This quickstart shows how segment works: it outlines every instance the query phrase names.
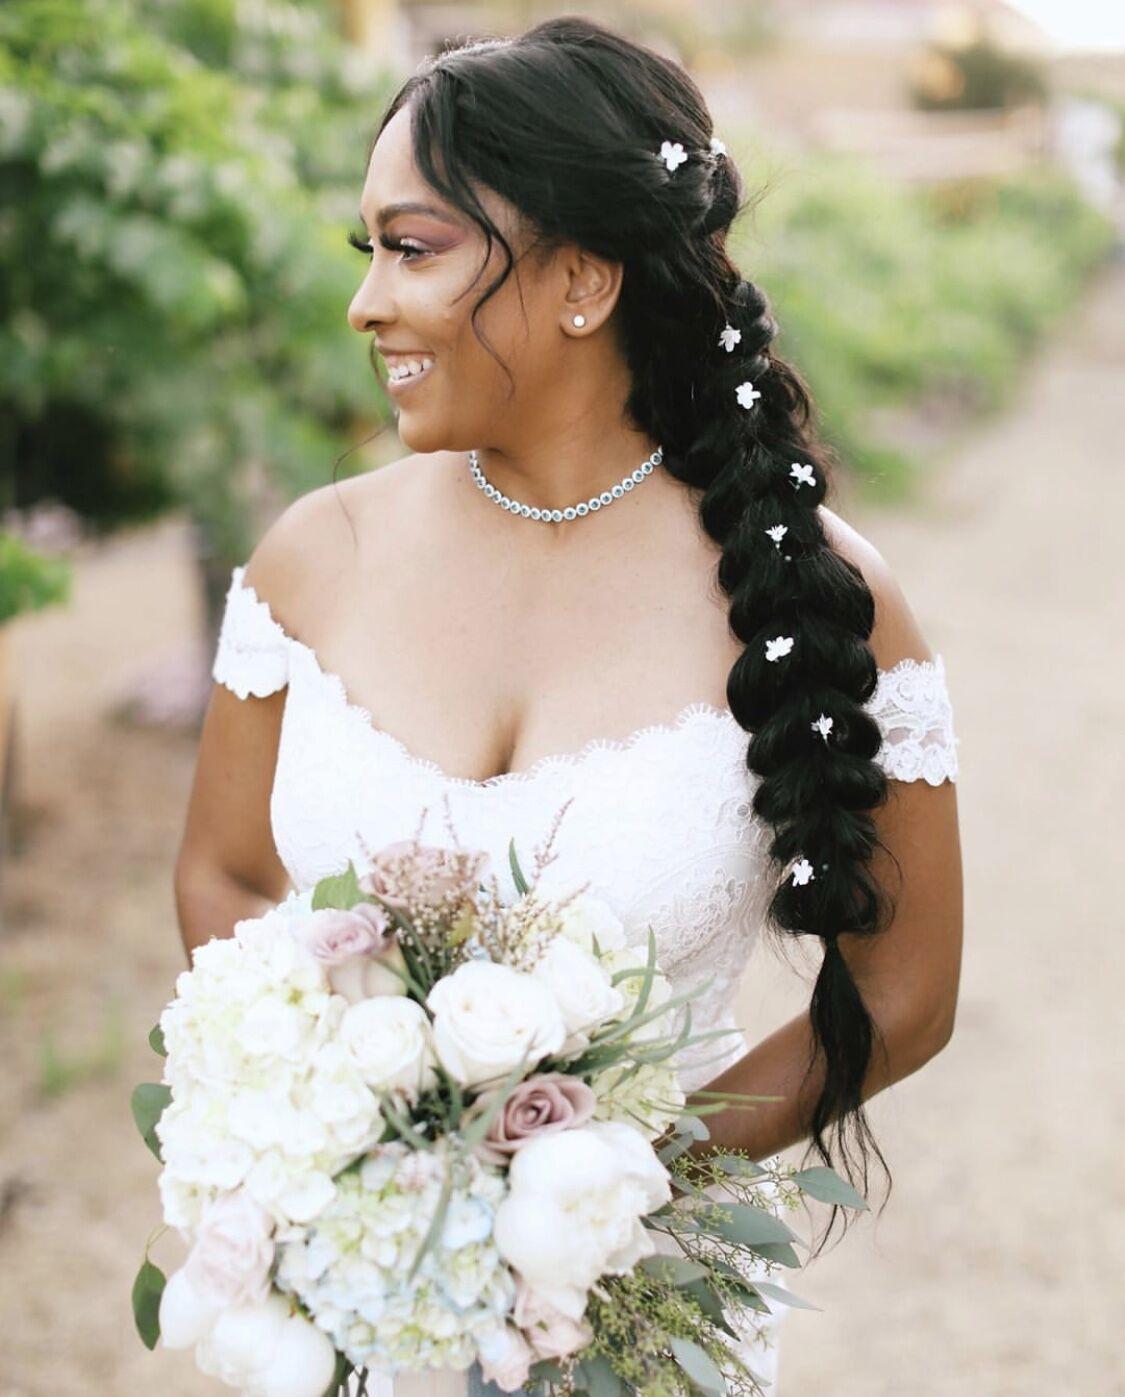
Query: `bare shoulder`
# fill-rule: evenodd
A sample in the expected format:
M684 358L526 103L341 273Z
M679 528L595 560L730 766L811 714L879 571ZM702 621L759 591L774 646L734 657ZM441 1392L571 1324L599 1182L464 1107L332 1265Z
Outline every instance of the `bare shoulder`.
M317 613L353 564L361 548L381 539L386 547L400 546L409 532L409 523L423 505L427 486L441 453L434 455L411 454L370 471L312 488L289 503L265 530L247 561L244 579L268 603L275 618L291 635L315 634Z
M875 623L869 641L879 669L888 669L901 659L933 660L933 655L901 586L891 568L874 544L850 524L822 504L819 511L826 536L833 549L861 572L875 600Z

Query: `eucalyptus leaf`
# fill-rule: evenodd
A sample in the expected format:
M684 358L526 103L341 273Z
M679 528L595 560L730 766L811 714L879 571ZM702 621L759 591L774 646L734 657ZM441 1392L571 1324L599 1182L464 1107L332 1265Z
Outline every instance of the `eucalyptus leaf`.
M706 1221L707 1230L738 1244L755 1245L763 1243L792 1242L801 1240L786 1223L769 1211L747 1204L723 1202L708 1210Z
M738 1340L739 1336L727 1319L721 1298L710 1285L700 1279L683 1287L684 1293L696 1303L712 1325L720 1329L733 1339Z
M679 1117L676 1123L677 1130L687 1134L695 1141L703 1142L710 1138L710 1130L699 1117L692 1114L684 1114Z
M166 1280L165 1274L146 1257L135 1278L132 1289L132 1305L136 1328L146 1347L151 1350L155 1348L160 1335L159 1316L159 1307Z
M752 1177L757 1177L770 1174L768 1170L747 1157L727 1154L709 1156L709 1162L715 1164L725 1173L733 1176L748 1175Z
M693 1384L709 1397L722 1397L726 1392L726 1384L722 1374L711 1359L699 1345L685 1338L673 1337L671 1341L671 1348L678 1363Z
M135 1087L131 1096L131 1106L133 1117L145 1143L159 1161L163 1162L159 1141L154 1128L172 1098L171 1087L162 1083L142 1083Z
M808 1309L820 1312L821 1308L797 1296L791 1291L772 1282L756 1279L753 1283L756 1289L765 1296L774 1298L785 1304L798 1308Z
M708 1266L684 1256L655 1254L644 1258L639 1263L639 1268L656 1278L674 1286L685 1286L710 1274Z
M869 1205L857 1191L834 1171L824 1166L817 1166L794 1172L792 1179L801 1189L820 1201L863 1210L869 1210Z
M576 1375L576 1386L586 1391L590 1397L619 1397L623 1389L622 1381L603 1354L592 1358L584 1359L577 1365Z

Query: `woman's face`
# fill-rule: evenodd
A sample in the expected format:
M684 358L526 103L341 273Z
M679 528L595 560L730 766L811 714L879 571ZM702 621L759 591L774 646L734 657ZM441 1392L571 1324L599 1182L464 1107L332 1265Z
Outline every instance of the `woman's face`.
M563 328L577 311L598 314L587 304L580 304L590 274L583 255L568 250L519 260L532 241L513 206L490 190L477 188L479 201L508 240L516 260L504 285L485 302L477 316L479 331L511 373L511 380L478 338L469 320L473 306L504 266L503 248L495 242L483 273L471 287L485 257L486 238L477 225L428 187L415 165L411 149L409 108L404 107L390 120L373 149L359 211L372 249L370 265L349 306L348 321L360 333L371 333L390 370L413 359L428 364L421 376L388 389L398 410L398 432L405 446L417 452L482 448L498 443L498 422L510 444L534 429L537 408L558 385L568 341Z

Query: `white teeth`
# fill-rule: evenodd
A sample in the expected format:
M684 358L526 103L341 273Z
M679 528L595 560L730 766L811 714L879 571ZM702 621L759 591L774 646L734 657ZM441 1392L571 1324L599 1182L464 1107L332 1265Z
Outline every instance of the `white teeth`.
M417 374L434 361L429 358L423 360L413 359L388 367L388 377L392 380L397 381Z

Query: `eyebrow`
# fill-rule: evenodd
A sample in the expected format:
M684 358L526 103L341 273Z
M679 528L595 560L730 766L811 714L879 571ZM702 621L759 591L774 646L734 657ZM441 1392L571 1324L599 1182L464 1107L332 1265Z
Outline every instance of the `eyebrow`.
M394 218L403 214L419 214L432 216L449 223L455 222L452 216L436 206L418 201L403 201L384 206L377 215L377 223L380 228L385 227ZM359 215L360 223L366 222L361 208Z

